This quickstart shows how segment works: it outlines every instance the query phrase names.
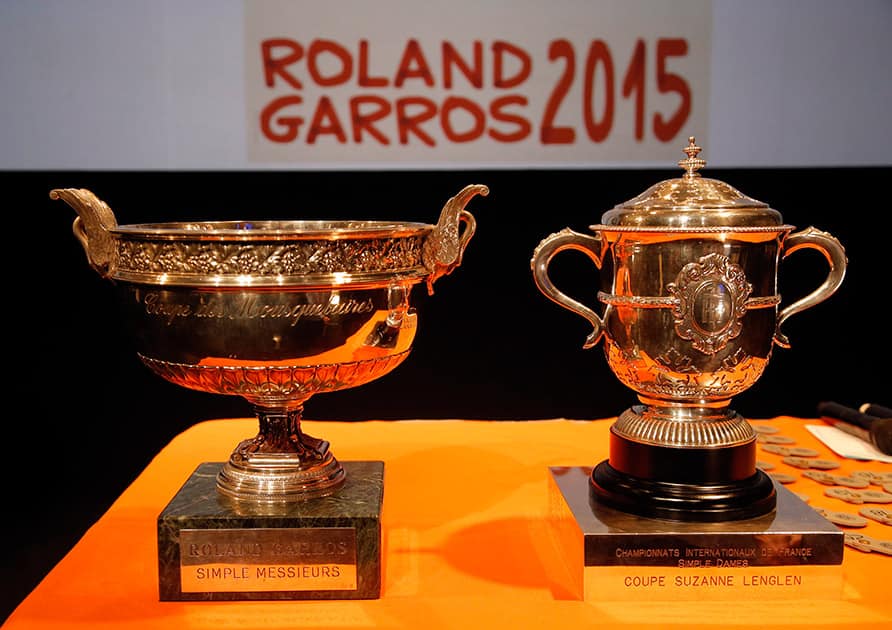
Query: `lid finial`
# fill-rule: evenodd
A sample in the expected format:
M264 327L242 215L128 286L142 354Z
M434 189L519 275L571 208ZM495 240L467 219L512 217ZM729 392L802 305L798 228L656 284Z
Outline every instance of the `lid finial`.
M689 145L682 150L688 157L679 161L678 165L686 170L684 177L689 179L701 176L698 170L706 165L706 161L698 156L702 149L696 145L695 136L689 136Z

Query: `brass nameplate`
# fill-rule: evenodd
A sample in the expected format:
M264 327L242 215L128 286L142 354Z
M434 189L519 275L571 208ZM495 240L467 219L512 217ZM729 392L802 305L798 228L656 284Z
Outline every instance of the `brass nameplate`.
M604 566L583 568L583 599L587 601L687 601L724 600L835 599L841 597L843 585L842 565L828 566L801 566L787 565L781 566L696 570L661 567L638 567Z
M182 592L243 592L333 590L355 590L357 586L357 558L355 528L259 528L255 529L184 529L179 532L181 588Z
M594 505L590 500L590 467L552 467L549 479L549 524L559 567L554 572L555 588L567 598L600 601L764 600L839 598L843 593L842 531L823 518L790 491L779 487L776 511L757 518L718 523L679 522L641 517Z

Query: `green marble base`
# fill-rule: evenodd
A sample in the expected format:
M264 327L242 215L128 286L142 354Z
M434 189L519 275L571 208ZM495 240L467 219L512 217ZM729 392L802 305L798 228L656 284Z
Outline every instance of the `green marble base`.
M216 488L216 477L223 463L202 463L193 473L158 517L158 550L159 596L161 601L356 599L375 599L381 595L381 522L384 463L377 461L341 461L346 473L346 483L334 495L291 504L269 505L238 503L219 494Z

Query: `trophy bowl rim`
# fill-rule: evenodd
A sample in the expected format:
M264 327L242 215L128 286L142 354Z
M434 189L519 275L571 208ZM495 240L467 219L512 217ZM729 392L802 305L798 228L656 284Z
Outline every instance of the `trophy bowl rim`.
M596 232L636 232L678 234L706 234L729 233L760 233L781 234L796 229L794 225L790 224L767 225L761 226L746 226L730 224L726 225L699 225L692 223L686 223L680 219L679 224L659 225L649 225L645 223L635 224L619 224L599 223L588 225L590 230Z
M170 288L212 289L267 292L272 291L287 292L291 291L312 292L336 291L340 289L363 290L385 289L399 283L407 283L413 285L421 282L428 274L427 270L420 268L409 268L367 273L347 272L266 275L245 273L240 275L204 273L177 273L142 271L116 271L112 277L115 281L159 289Z
M208 220L139 223L119 225L110 228L109 232L122 238L162 238L174 240L183 239L249 241L280 240L330 240L353 239L395 238L423 235L433 230L434 226L428 223L408 221L362 220L342 219L338 220L318 219L297 220L287 219L262 219L258 220Z

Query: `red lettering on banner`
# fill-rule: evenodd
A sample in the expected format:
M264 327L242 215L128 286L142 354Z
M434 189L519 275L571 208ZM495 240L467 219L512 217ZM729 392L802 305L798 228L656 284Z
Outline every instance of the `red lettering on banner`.
M394 83L395 87L401 87L407 79L420 78L429 87L433 87L435 83L433 76L419 44L417 40L411 39L407 44L397 71Z
M444 101L441 112L441 122L444 133L449 140L457 143L473 141L479 138L484 133L486 118L485 114L474 102L469 99L461 97L449 97ZM462 110L471 115L474 123L470 130L463 133L456 132L453 128L450 114L456 110Z
M532 70L532 59L530 55L522 49L508 42L500 41L495 41L492 47L493 57L494 87L506 89L518 86L528 79ZM504 69L505 63L504 54L509 53L521 63L520 68L514 76L508 77L504 76Z
M360 87L385 87L389 84L386 77L371 77L368 73L369 42L366 40L361 40L359 44L359 70L358 83Z
M353 140L358 144L362 143L362 135L364 130L384 145L389 145L390 141L381 131L374 127L374 123L384 119L390 114L392 107L386 99L376 96L365 96L363 97L355 97L350 99L351 117L353 124ZM372 113L361 114L361 107L367 103L377 107Z
M479 89L483 87L483 44L479 41L475 41L473 47L473 55L474 57L473 68L470 67L449 42L443 42L442 47L443 71L443 84L445 88L450 89L453 87L452 75L452 66L457 66L462 73L472 86Z
M310 45L307 55L307 69L314 82L318 85L325 87L333 86L345 83L349 80L352 74L352 57L347 49L335 42L327 40L314 40ZM327 53L336 58L340 65L340 72L328 77L323 76L319 68L319 58Z
M299 61L303 56L303 48L292 39L275 39L265 40L261 44L265 83L267 87L275 87L275 76L278 75L292 87L299 90L303 88L299 80L283 68ZM288 48L289 53L282 57L275 57L273 51L277 48Z
M592 42L586 62L584 81L584 122L589 138L595 142L603 142L612 130L614 111L614 70L612 58L606 44L601 40L596 40ZM596 92L596 75L599 67L603 68L603 77L604 99L603 112L600 120L596 120L595 107L593 102Z
M519 115L504 111L508 106L517 105L524 107L528 106L528 99L524 97L515 95L502 97L495 99L490 106L490 114L494 120L501 122L514 124L517 128L516 132L508 133L492 128L488 132L490 137L499 142L509 143L521 141L529 136L532 130L532 125L527 119Z
M637 142L644 138L644 116L645 94L646 62L646 48L644 40L638 39L623 82L622 91L624 98L629 98L634 91L636 96L635 101L635 123L634 136Z
M437 108L434 102L426 98L418 97L399 98L396 103L399 140L401 144L408 144L410 132L415 135L429 146L435 146L435 140L420 128L421 124L436 116ZM421 111L413 115L408 114L408 109L413 106L419 106Z
M372 45L364 38L351 45L327 39L315 39L306 46L288 38L271 38L260 42L264 85L269 89L292 92L276 96L259 112L260 134L270 142L284 144L301 140L309 144L328 141L340 144L372 142L381 145L420 143L431 148L442 142L457 144L486 140L501 143L518 143L535 137L543 145L573 144L579 142L602 143L618 132L628 133L641 143L649 130L658 141L668 142L680 133L690 116L693 98L691 87L679 69L689 53L687 40L680 38L636 39L627 63L617 66L610 44L598 38L588 43L585 64L577 64L575 45L566 39L552 40L547 47L547 64L537 70L537 78L545 80L545 89L536 100L522 90L532 75L533 56L521 47L501 39L491 43L488 52L484 42L476 39L462 50L450 41L441 41L437 63L431 64L418 40L409 39L399 54L393 73L372 68ZM616 130L619 98L630 102L633 128ZM654 85L668 107L666 112L647 108L648 86ZM484 100L458 91L480 90L489 87L491 96ZM351 86L354 92L319 93L322 88ZM426 95L428 87L451 91L435 99ZM541 113L529 112L530 102L545 102ZM395 89L416 91L397 97ZM581 97L581 103L566 103L567 99ZM390 92L374 93L374 88L386 89ZM567 119L570 111L581 119ZM431 68L443 71L437 78ZM303 134L303 122L310 120Z
M571 43L566 40L562 39L553 41L549 48L549 60L554 61L561 58L566 60L564 71L549 98L543 116L540 132L540 141L544 144L572 144L575 139L575 131L572 127L564 126L558 127L553 124L560 106L572 84L575 71L575 53Z
M490 107L489 114L494 121L514 126L512 132L486 127L486 111L472 100L462 97L447 97L440 108L433 100L422 97L404 97L396 101L396 130L401 144L408 144L413 136L429 146L435 146L435 139L423 126L439 116L439 126L448 140L458 143L474 141L486 133L494 140L506 143L517 142L529 137L532 129L531 123L521 115L506 110L510 106L527 106L527 99L518 95L495 98ZM389 120L394 108L387 99L374 95L350 97L349 101L351 136L355 143L361 144L367 134L384 146L392 142L379 123ZM285 111L291 111L303 102L302 96L280 96L264 108L261 114L261 131L268 140L278 143L287 143L295 141L304 118L297 115L280 115ZM321 136L329 135L342 144L347 143L347 137L334 103L326 95L317 102L306 138L307 144L314 144ZM463 114L469 117L471 124L467 130L458 130L453 118Z
M659 140L666 142L674 138L688 118L691 107L691 94L689 85L679 74L669 73L666 68L667 57L678 57L686 55L688 50L687 40L682 39L660 39L657 44L657 87L659 92L664 93L677 92L681 98L681 102L675 114L666 122L660 113L654 114L654 134Z
M275 99L261 111L261 131L269 140L280 143L291 142L297 138L300 125L304 122L304 118L297 116L284 116L275 118L275 123L283 128L280 132L273 129L273 117L286 107L300 105L303 100L300 96L285 96Z
M309 128L307 139L308 144L314 144L319 134L333 134L341 144L348 142L347 141L346 135L341 125L336 112L329 98L324 96L320 98L314 117ZM324 121L328 121L326 125Z

